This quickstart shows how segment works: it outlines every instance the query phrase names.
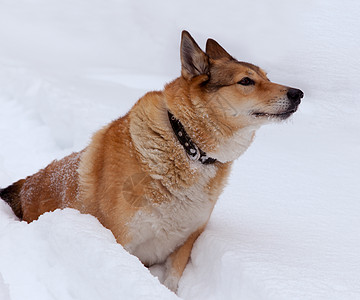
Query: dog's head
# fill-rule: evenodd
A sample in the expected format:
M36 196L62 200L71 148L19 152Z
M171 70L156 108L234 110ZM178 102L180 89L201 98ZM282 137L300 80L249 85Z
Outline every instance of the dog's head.
M213 39L207 39L206 52L203 52L188 32L183 31L181 45L182 78L189 84L192 103L204 113L228 126L232 131L246 126L261 125L269 121L284 120L291 116L297 109L304 94L301 90L285 86L271 82L262 69L254 65L236 60L229 54Z

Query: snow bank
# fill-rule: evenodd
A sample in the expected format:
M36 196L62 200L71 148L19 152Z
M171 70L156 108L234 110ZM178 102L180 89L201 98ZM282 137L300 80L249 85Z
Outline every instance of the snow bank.
M4 283L4 279L0 277L0 290L6 299L60 299L64 300L71 299L178 299L175 295L162 285L150 273L137 258L127 253L115 240L111 232L103 227L94 217L87 215L82 215L77 211L71 209L59 210L41 216L38 221L29 224L22 222L16 221L8 208L4 208L5 204L1 202L0 219L0 273L6 274L6 282L11 282L10 287Z

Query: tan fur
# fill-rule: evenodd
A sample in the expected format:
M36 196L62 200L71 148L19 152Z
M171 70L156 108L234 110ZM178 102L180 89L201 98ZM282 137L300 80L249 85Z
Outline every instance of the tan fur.
M203 230L228 177L232 161L242 154L252 142L257 128L267 122L284 118L286 112L293 107L289 115L298 108L287 97L289 88L269 82L264 71L253 65L235 60L219 45L213 40L208 40L206 54L202 51L187 32L183 32L181 48L182 76L167 84L162 92L150 92L143 96L125 116L114 121L96 133L88 147L82 151L53 162L45 168L21 182L21 190L16 199L21 201L22 219L28 222L35 220L43 213L59 208L70 207L95 216L106 227L111 229L118 242L148 266L157 263L164 263L167 268L164 284L176 292L178 282L190 255L193 243ZM176 137L168 119L168 110L180 121L193 142L201 149L217 160L214 164L206 165L190 159ZM256 84L247 86L238 83L245 77L250 77ZM9 191L7 198L15 196Z

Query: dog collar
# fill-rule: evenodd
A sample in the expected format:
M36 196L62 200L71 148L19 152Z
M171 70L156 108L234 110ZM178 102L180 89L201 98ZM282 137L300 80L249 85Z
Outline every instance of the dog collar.
M216 162L217 160L213 158L207 156L207 154L195 145L195 144L188 135L185 130L183 126L179 120L175 118L175 117L172 113L168 111L168 115L171 126L178 140L185 150L190 159L195 161L199 161L203 164L212 164Z

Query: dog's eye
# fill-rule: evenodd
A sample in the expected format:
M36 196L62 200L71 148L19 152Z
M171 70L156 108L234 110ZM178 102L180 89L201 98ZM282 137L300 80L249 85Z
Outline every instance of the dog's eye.
M255 83L252 79L248 77L245 77L241 79L238 83L239 84L246 86L252 85L256 84Z

